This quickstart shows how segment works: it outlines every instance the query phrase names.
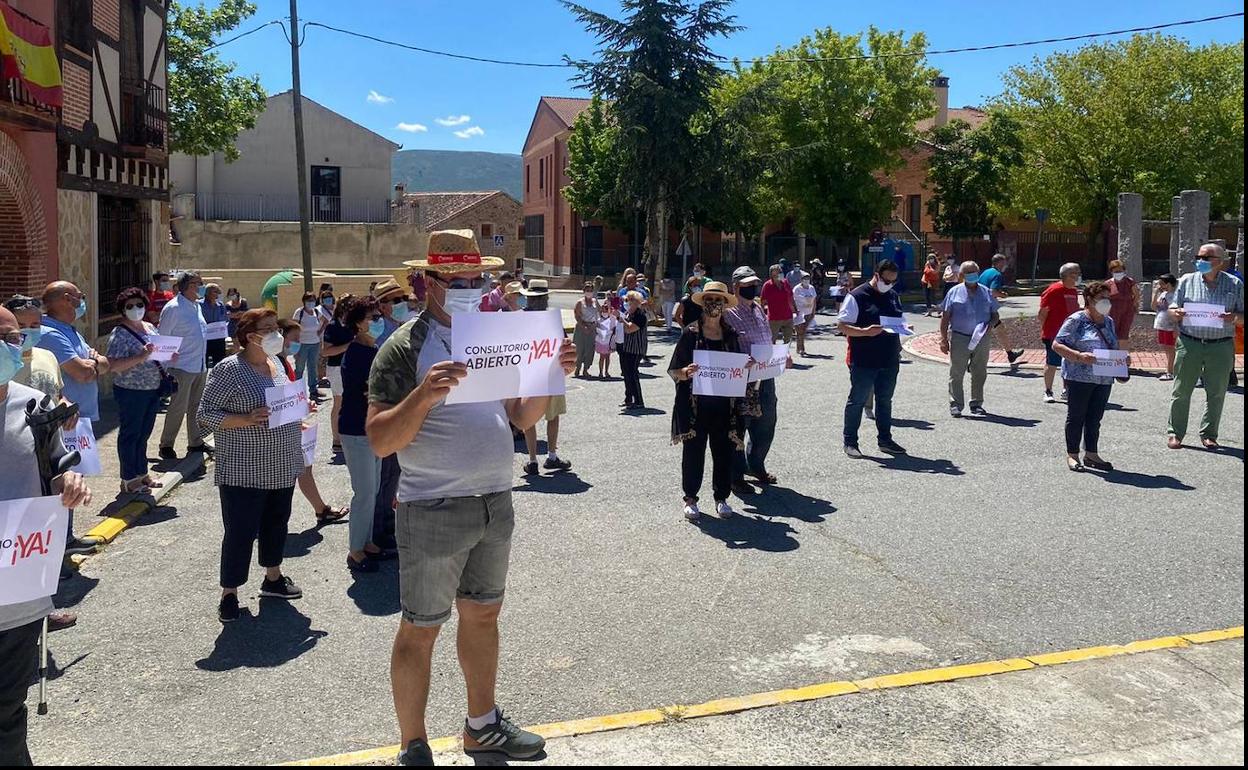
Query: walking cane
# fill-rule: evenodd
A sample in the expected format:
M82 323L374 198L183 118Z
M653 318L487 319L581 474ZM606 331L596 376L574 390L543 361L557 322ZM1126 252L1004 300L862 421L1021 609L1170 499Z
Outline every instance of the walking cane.
M42 494L47 497L52 494L52 480L80 462L79 452L75 450L53 459L53 450L59 441L60 432L64 423L77 414L80 408L74 404L56 403L47 395L41 403L32 398L26 405L26 420L34 436L35 451L39 469ZM49 713L46 692L48 649L47 645L48 629L48 618L44 616L40 636L39 685L39 700L36 713L43 715Z

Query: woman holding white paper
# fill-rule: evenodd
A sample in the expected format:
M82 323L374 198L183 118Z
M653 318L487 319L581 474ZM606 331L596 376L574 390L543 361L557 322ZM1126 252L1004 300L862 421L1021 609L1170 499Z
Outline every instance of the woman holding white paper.
M1065 430L1068 468L1072 471L1083 471L1084 467L1107 471L1113 470L1113 466L1099 455L1098 448L1101 422L1111 393L1114 377L1095 374L1096 350L1117 350L1119 346L1113 319L1109 315L1111 309L1110 286L1103 281L1092 281L1083 290L1085 309L1070 315L1063 324L1052 345L1053 351L1063 358L1062 375L1068 386L1068 413ZM1079 457L1081 437L1084 451L1083 462Z
M247 582L253 544L258 542L259 564L266 569L260 596L290 600L302 597L301 591L281 570L295 482L305 469L299 420L269 429L269 410L266 405L266 391L290 382L276 358L285 346L275 311L266 308L248 311L239 319L235 340L240 352L223 360L211 370L197 413L202 431L214 433L217 439L213 479L219 491L224 529L220 566L221 599L217 615L223 623L239 619L238 588Z
M699 367L693 363L694 351L701 350L734 353L743 352L737 333L721 321L724 312L739 302L722 282L710 282L693 298L702 310L701 319L685 328L670 360L668 372L676 384L676 396L672 414L672 444L682 444L682 463L683 515L693 523L702 515L697 503L703 479L706 451L709 442L713 462L712 488L718 518L729 518L735 513L727 501L732 487L733 449L742 448L739 399L729 397L694 395L692 383Z
M110 361L114 375L113 394L119 409L117 450L120 462L121 489L122 493L135 493L162 486L148 472L147 449L160 404L160 390L165 374L163 367L150 359L154 347L147 338L157 333L156 327L144 320L148 305L147 296L139 287L123 290L116 299L115 308L125 319L111 332L106 354Z

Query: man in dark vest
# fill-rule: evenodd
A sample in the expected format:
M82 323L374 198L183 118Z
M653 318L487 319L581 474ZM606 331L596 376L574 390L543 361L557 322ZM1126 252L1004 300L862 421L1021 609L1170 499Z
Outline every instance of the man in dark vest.
M858 433L868 395L874 393L879 450L892 454L905 454L905 450L891 439L892 400L899 372L901 344L899 335L885 326L882 318L900 319L903 314L899 298L894 290L900 270L895 262L885 259L877 265L872 279L856 288L845 298L838 316L839 329L848 338L851 386L844 417L844 450L849 457L857 459L864 457L858 446Z

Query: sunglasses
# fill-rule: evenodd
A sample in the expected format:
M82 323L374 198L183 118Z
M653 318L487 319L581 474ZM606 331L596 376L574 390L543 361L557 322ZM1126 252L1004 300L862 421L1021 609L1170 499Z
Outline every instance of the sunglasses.
M435 281L444 286L451 289L478 289L485 286L485 278L458 278L447 280L440 277L435 277Z
M128 310L138 308L144 308L147 306L143 303L129 303L123 306L123 310Z

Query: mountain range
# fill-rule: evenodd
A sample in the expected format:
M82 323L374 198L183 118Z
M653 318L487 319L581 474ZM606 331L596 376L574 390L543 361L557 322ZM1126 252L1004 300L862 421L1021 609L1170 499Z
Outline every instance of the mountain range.
M404 150L394 153L392 161L392 180L394 184L404 183L408 192L438 192L504 190L518 200L522 200L522 155L471 151Z

